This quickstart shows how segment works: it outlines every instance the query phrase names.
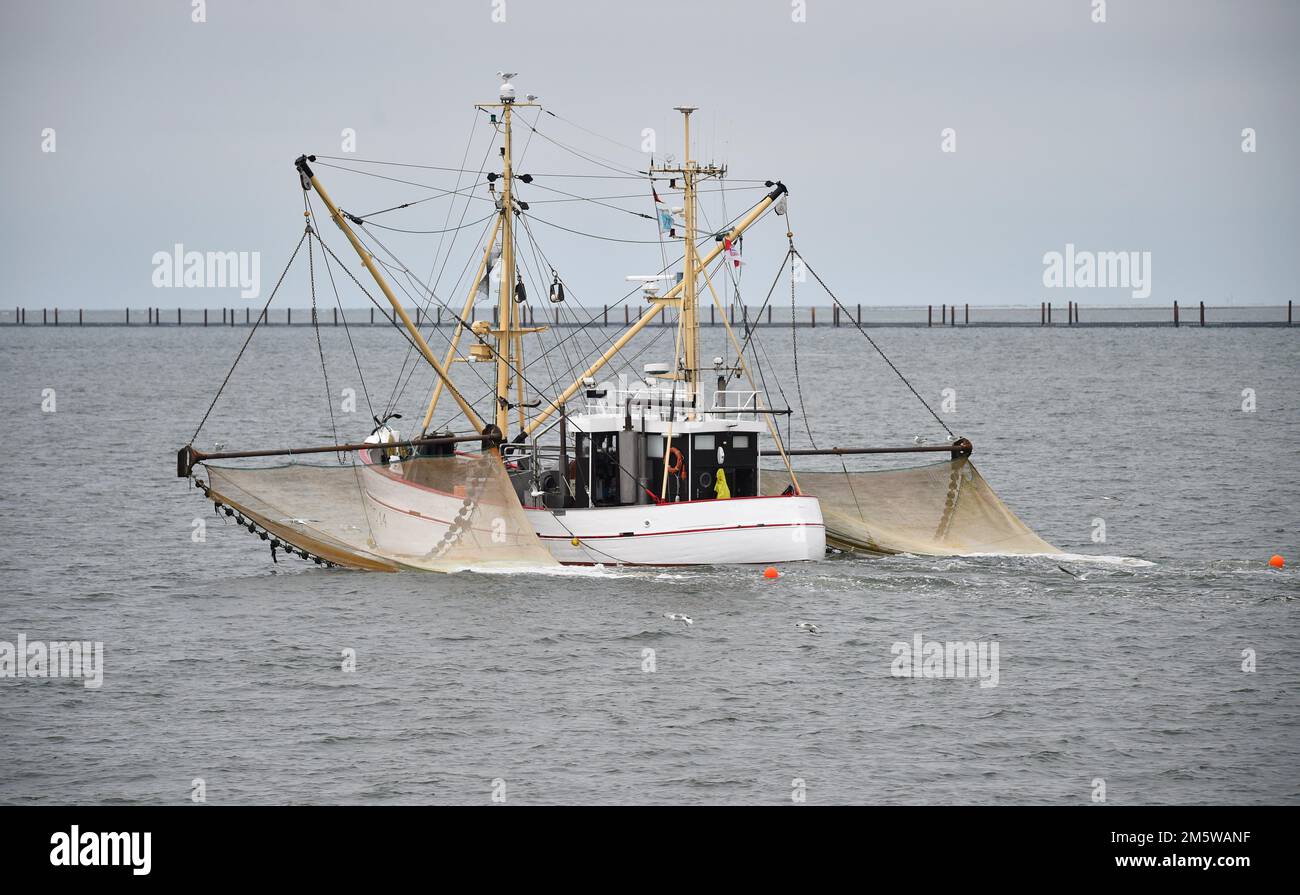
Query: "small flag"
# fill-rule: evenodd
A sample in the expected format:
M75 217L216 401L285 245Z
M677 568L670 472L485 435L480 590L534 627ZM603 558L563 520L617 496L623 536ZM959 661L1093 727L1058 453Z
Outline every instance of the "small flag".
M671 209L658 195L652 183L652 195L655 203L657 219L662 232L674 237L674 217Z
M740 241L733 242L730 238L725 238L723 246L724 252L731 261L734 268L740 268L743 263L740 253Z

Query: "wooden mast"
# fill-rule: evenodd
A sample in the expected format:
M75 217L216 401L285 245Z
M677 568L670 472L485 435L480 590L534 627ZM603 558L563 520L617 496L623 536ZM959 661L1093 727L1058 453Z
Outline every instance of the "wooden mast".
M511 374L519 378L517 403L522 405L522 333L534 331L521 328L514 300L517 276L514 249L514 222L516 201L513 196L512 113L515 108L537 106L532 102L516 102L514 86L509 82L514 73L500 73L503 80L500 90L499 103L476 105L480 110L499 110L503 139L501 154L503 166L500 219L501 249L501 272L496 325L489 335L495 337L496 378L495 383L495 425L504 437L509 425Z
M504 132L502 149L503 173L501 227L502 239L501 274L499 287L496 364L496 426L504 436L509 426L509 395L511 364L514 346L512 332L515 279L515 265L513 239L513 180L511 134L512 101L507 101L504 89L502 95L503 106L502 123Z
M674 358L674 377L680 378L678 363L687 384L688 414L692 419L698 416L701 391L702 372L699 355L698 282L699 274L704 265L696 251L697 227L697 186L700 177L725 176L725 168L711 165L699 167L691 157L690 116L698 107L680 106L674 109L682 113L684 122L684 159L681 167L652 166L651 171L680 175L683 185L683 210L685 221L683 267L681 290L680 320L684 331L683 341L684 358ZM710 253L711 260L716 253Z
M685 230L683 235L684 255L684 284L682 305L680 310L685 356L685 369L691 417L695 415L699 399L697 307L698 303L697 282L697 258L695 250L696 227L695 186L695 171L691 156L690 129L690 116L696 107L682 106L674 108L683 114L684 128L683 187Z

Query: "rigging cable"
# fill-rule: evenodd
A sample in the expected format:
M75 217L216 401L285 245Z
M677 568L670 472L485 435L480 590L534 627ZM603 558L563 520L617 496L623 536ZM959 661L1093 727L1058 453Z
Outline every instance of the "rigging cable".
M366 231L368 236L397 262L400 269L416 283L426 290L431 299L437 301L440 307L451 315L452 319L459 323L478 340L480 344L486 346L496 359L501 360L501 356L497 349L485 338L473 333L472 328L460 315L443 301L425 284L420 282L403 262L385 245L372 234ZM523 378L524 383L540 397L545 398L545 393L534 385L523 373L518 364L510 364L511 368ZM392 266L377 258L378 262L391 270ZM443 333L444 339L450 343L450 338Z
M191 446L211 413L255 333L266 315L267 309L277 293L285 277L297 256L303 243L312 231L308 226L305 230L269 296L257 320L254 324L211 403L190 439Z
M309 257L309 281L311 304L311 320L318 348L318 353L321 364L324 382L326 402L331 424L331 430L335 444L340 444L337 429L332 407L332 392L329 382L327 369L320 332L315 284L313 243L309 239L308 243ZM308 194L303 192L304 206L309 228L311 216L307 203ZM344 461L341 453L336 453L337 459L341 466Z
M803 396L799 371L797 337L796 307L795 300L795 286L797 275L792 263L790 278L792 354L795 383L800 406L801 417L811 445L816 450L816 443L811 431ZM795 254L792 237L791 236L787 259Z
M350 327L347 320L346 313L343 308L328 256L322 253L323 262L336 300L336 307L343 321L345 333L354 360L369 413L374 418L374 410L356 349L350 331ZM312 219L314 224L316 220L313 209Z
M893 362L889 359L856 319L851 315L843 304L826 285L798 251L794 249L792 243L791 250L800 260L835 303L854 324L855 328L862 334L881 357L918 400L951 437L956 438L955 434L930 406Z

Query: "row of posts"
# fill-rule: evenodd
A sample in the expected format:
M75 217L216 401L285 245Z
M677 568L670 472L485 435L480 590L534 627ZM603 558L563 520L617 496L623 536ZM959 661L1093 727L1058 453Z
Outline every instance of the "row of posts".
M855 317L851 317L837 305L832 307L832 327L842 326L842 317L857 326L863 321L860 303ZM958 309L956 305L941 304L940 326L953 326L957 324ZM1040 325L1048 326L1053 324L1053 304L1043 301L1040 305ZM1067 303L1067 326L1079 323L1079 303L1071 301ZM235 309L222 308L221 326L236 326L237 315ZM162 313L160 308L146 308L146 325L160 325ZM15 308L15 323L22 326L27 323L26 308ZM1181 308L1176 300L1173 304L1173 325L1181 326ZM525 325L534 325L536 320L532 308L524 308ZM415 324L421 326L427 321L421 308L415 308ZM1206 326L1205 302L1198 304L1200 326ZM927 326L934 327L933 304L927 307ZM1287 325L1292 325L1293 301L1287 301ZM50 325L50 309L42 309L42 325ZM630 325L632 321L629 307L624 305L624 326ZM817 327L816 307L810 307L810 326ZM970 324L970 306L966 303L963 307L965 326ZM746 305L742 309L742 324L749 325L749 309ZM766 324L771 325L773 321L773 308L769 305L766 309ZM609 305L603 308L603 326L609 326ZM59 308L54 308L52 323L56 326L60 324ZM710 306L710 325L717 325L715 307ZM251 325L251 309L245 308L244 325ZM442 326L442 309L436 309L435 325ZM735 314L733 306L728 313L728 324L735 325ZM176 326L182 325L182 309L176 308ZM209 311L204 308L202 326L209 326ZM339 325L339 311L332 308L333 325ZM84 325L84 309L77 312L78 325ZM267 312L265 308L259 315L262 324L268 323ZM286 324L292 325L292 309L286 309ZM555 325L561 325L560 310L557 306L555 313ZM375 324L375 308L370 308L369 324ZM125 312L125 323L131 325L131 313L129 307ZM493 308L493 326L497 325L497 310ZM384 322L391 322L391 317L384 312ZM474 321L472 309L468 322Z

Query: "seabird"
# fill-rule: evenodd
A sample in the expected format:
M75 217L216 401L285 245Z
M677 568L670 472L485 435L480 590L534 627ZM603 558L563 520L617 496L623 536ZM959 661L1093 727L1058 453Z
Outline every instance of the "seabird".
M693 625L693 619L686 615L681 613L663 613L664 617L670 620L683 622L687 626Z
M816 624L805 622L798 622L796 627L809 633L815 635L820 633L820 629Z

